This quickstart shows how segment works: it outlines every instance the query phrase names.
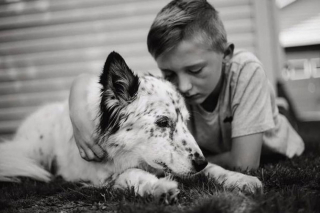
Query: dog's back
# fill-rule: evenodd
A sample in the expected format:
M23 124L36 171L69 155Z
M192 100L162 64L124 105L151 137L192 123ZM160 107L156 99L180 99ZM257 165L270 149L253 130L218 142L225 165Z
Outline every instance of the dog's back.
M58 102L56 103L49 104L42 107L28 117L21 125L18 129L14 138L13 137L13 141L25 141L25 143L21 145L24 146L24 150L29 153L30 156L35 157L35 155L40 156L44 154L47 155L53 152L54 143L61 141L65 141L67 138L72 136L72 127L69 121L68 107L67 102ZM33 146L38 148L38 150L34 150ZM62 130L66 133L61 134ZM34 151L39 152L34 154Z
M47 171L52 171L56 152L55 147L56 143L60 141L65 141L64 137L68 134L57 134L63 127L65 133L69 133L69 138L71 135L70 123L66 122L62 119L69 119L65 116L68 112L66 107L66 103L55 103L44 106L32 114L22 123L12 141L7 141L0 143L0 175L1 179L6 180L5 176L9 177L12 176L27 176L44 181L49 181L51 175ZM62 127L63 122L64 123L69 126Z

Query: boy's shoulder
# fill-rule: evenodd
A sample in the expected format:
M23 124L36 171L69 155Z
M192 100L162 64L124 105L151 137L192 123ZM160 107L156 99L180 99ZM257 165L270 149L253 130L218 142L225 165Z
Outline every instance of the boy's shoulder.
M239 80L239 78L244 78L248 80L253 76L259 76L263 78L265 77L265 72L263 68L263 66L259 59L252 53L246 50L244 50L238 49L240 50L235 50L233 56L229 62L228 64L229 64L228 68L226 70L227 75L231 75L234 81L235 80Z
M228 65L225 71L227 81L234 93L238 90L244 90L250 85L255 87L265 81L266 81L267 77L262 65L258 58L252 53L248 51L244 50L235 50L233 56L229 62L229 67Z
M233 56L230 61L230 63L236 63L242 65L244 65L248 63L257 63L261 65L261 63L257 57L252 53L246 50L242 49L235 49L234 52Z

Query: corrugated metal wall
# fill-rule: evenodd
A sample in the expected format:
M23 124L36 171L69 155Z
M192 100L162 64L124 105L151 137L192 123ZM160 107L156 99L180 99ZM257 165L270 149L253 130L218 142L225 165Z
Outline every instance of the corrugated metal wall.
M7 137L13 133L23 118L42 104L67 98L70 85L75 76L84 72L100 73L106 57L110 51L114 50L122 54L131 68L139 74L147 71L159 74L155 63L147 51L146 40L148 30L157 12L169 1L165 0L158 1L144 0L0 0L0 136ZM255 29L253 0L209 0L219 10L229 35L229 40L235 43L236 47L245 48L255 52Z

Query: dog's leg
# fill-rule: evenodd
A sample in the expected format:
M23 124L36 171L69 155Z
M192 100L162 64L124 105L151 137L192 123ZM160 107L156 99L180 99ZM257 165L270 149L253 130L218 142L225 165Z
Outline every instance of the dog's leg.
M178 182L174 181L167 177L158 179L156 176L143 170L132 168L134 169L128 169L116 178L114 187L124 189L133 187L136 193L142 196L149 195L153 195L157 199L161 199L166 203L170 203L175 202L177 198L176 198L179 193L178 186Z
M237 172L227 170L217 165L209 163L207 167L205 168L203 172L209 177L214 178L218 183L222 184L228 188L233 188L242 190L248 192L254 193L259 191L261 192L263 188L261 181L256 177L251 176L247 175Z

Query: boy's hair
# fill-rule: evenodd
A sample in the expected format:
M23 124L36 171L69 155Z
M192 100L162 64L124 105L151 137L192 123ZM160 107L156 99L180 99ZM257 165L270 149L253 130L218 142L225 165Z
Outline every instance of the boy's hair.
M150 29L147 40L148 49L150 53L155 59L162 54L171 50L183 40L195 37L208 46L208 49L223 53L227 42L227 37L226 32L217 12L214 7L205 0L173 0L163 8L157 15Z

